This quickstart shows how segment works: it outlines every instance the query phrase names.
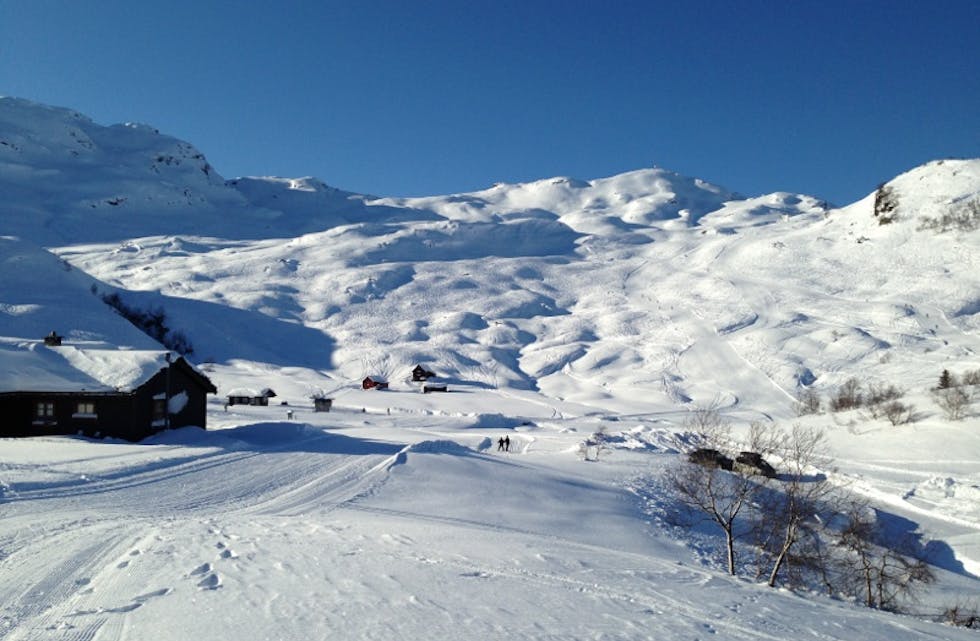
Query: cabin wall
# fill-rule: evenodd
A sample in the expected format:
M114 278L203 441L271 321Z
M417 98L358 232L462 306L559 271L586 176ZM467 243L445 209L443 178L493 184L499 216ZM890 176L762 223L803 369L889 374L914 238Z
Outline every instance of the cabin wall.
M0 392L0 437L19 437L79 434L90 436L111 437L135 441L142 439L164 428L153 424L153 396L166 395L168 387L168 375L166 367L134 392L109 392L97 393L75 392ZM207 392L214 388L208 383L209 390L202 386L202 379L186 366L169 367L169 392L170 398L186 391L187 401L178 413L170 415L170 428L193 426L205 427ZM51 420L41 425L35 419L35 408L37 402L51 402L54 406L54 414ZM75 414L78 402L90 402L95 404L95 414L82 416Z
M145 436L145 428L141 429L134 411L134 398L128 394L107 394L17 392L0 394L0 436L11 437L81 434L89 436L104 436L135 440ZM49 402L54 404L54 418L45 424L39 424L35 419L35 407L37 402ZM95 414L91 416L75 415L78 402L92 402L95 406Z
M184 368L177 366L162 369L136 391L137 411L148 417L152 417L152 407L153 397L160 394L168 395L171 399L183 392L187 393L188 400L185 406L177 414L170 414L170 427L174 428L190 426L206 427L206 407L207 395L196 378L192 378ZM168 379L167 373L170 369L169 380L169 395L167 391Z

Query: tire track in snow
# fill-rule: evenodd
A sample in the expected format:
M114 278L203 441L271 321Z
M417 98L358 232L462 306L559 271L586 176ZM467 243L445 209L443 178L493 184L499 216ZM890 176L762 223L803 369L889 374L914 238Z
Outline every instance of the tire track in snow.
M0 571L6 578L0 590L0 601L3 605L3 614L0 618L0 636L10 641L48 640L56 637L72 641L86 641L95 637L106 621L103 616L79 628L65 621L65 611L81 591L86 590L91 575L106 565L129 534L128 530L121 531L117 522L108 522L81 527L76 524L62 529L52 535L41 536L27 546L16 551L0 565Z

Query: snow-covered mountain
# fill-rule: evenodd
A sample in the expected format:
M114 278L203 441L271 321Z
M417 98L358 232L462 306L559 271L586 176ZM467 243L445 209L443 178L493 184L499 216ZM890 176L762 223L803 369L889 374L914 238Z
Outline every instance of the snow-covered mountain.
M372 371L403 371L419 360L433 361L451 378L496 387L538 390L548 395L624 412L719 398L746 411L787 418L802 385L829 391L851 376L893 380L916 390L925 386L945 367L975 367L980 281L974 233L939 233L920 229L923 220L978 196L979 161L941 161L917 168L891 182L898 205L894 223L882 226L873 212L874 196L838 210L810 196L777 193L747 199L705 182L655 168L592 181L557 178L516 185L499 184L481 192L424 198L375 198L335 190L314 179L243 178L224 182L192 146L141 127L101 127L74 113L7 99L2 112L6 231L45 246L100 280L163 305L194 342L198 358L223 363L235 358L309 366L342 381L358 380ZM250 346L228 339L227 316L233 314ZM207 308L221 309L222 322L210 324Z
M233 441L166 442L172 454L119 452L124 466L85 462L78 473L105 476L103 510L117 500L149 521L158 516L108 478L160 478L154 457L172 457L206 485L208 466L183 462L194 449L224 461L255 491L227 520L260 552L281 564L302 550L286 514L317 514L315 540L324 545L341 535L324 515L340 504L364 509L346 546L382 555L359 569L383 574L388 543L417 556L468 523L494 522L492 530L467 531L485 544L500 536L528 548L508 571L457 543L435 561L442 571L400 570L408 592L448 576L503 582L526 599L542 588L548 603L517 608L526 617L547 607L570 621L555 638L589 638L569 592L581 589L590 570L550 558L542 538L561 536L561 554L591 554L634 578L603 576L586 604L618 622L602 631L610 639L693 635L699 590L714 585L704 570L680 572L684 624L640 629L664 591L638 598L635 614L621 611L642 582L668 580L666 566L684 558L660 539L647 551L648 533L625 533L636 524L602 489L649 463L588 472L587 488L563 494L582 466L571 453L586 430L617 424L640 451L665 456L669 433L694 406L716 405L733 421L827 422L844 479L942 544L954 596L980 572L980 437L976 416L950 427L927 394L942 370L980 370L980 230L939 230L930 222L980 200L980 160L937 160L892 179L860 201L839 209L813 196L783 193L747 197L656 167L589 181L561 177L428 198L384 198L343 192L313 178L222 178L195 147L142 125L102 126L73 111L0 97L0 233L4 275L0 298L0 339L14 342L49 332L142 347L147 340L100 301L112 291L133 307L166 309L168 323L186 335L219 391L270 386L294 407L314 393L331 393L342 412L304 417L306 427L277 439L268 424L283 413L228 414L215 402L210 422ZM804 388L826 395L850 378L900 386L918 409L918 423L898 428L856 413L797 419L794 402ZM192 492L186 510L165 498L176 486L168 475L151 494L201 527L201 535L153 526L146 537L215 540L230 547L225 525L205 518L250 489ZM569 507L548 519L510 497L492 518L460 487L502 481L535 501L588 501L604 514L602 524L583 525L589 515ZM762 604L774 616L766 634L816 628L826 611L793 606L751 586L726 583L717 589L722 601ZM24 459L0 481L8 496L67 498L41 477L43 466L72 467L23 443L4 443ZM449 605L434 596L422 607L382 580L367 580L356 610L381 632L383 620L369 617L372 589L379 605L429 608ZM297 470L282 489L228 453L280 451ZM415 363L430 365L456 393L431 399L406 380ZM498 471L488 444L503 429L521 443L522 462ZM264 564L255 576L239 568L237 579L285 596L299 593ZM847 612L848 627L821 638L875 637L882 618ZM350 485L325 488L310 459L340 475L354 452L364 454ZM265 523L284 545L274 553L242 517L269 505ZM513 624L480 629L492 638L544 638L549 633ZM38 614L26 606L13 619L14 639L29 638ZM391 392L372 394L357 389L368 374L391 380ZM370 527L403 528L425 544L368 534ZM444 527L384 521L396 512L446 522ZM723 638L755 638L751 623L721 626ZM323 427L349 429L339 460ZM187 573L221 586L212 560ZM485 600L488 592L453 580L463 595ZM35 523L26 499L17 505L18 524ZM378 442L427 442L402 452ZM303 487L319 487L332 498L314 500ZM429 488L436 507L410 493ZM926 627L894 634L946 635ZM81 518L74 507L63 507L58 519ZM890 200L885 225L880 214L882 193ZM426 630L418 612L407 629ZM169 586L144 584L144 597ZM0 541L21 541L8 527ZM155 548L144 538L133 550ZM480 619L475 605L463 616Z

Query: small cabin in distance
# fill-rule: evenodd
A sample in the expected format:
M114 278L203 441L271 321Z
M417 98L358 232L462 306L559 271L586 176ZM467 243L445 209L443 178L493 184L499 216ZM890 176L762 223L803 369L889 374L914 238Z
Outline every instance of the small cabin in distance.
M333 398L324 397L313 397L314 408L314 412L329 412L332 407Z
M389 385L388 382L369 376L362 380L362 389L366 390L373 389L383 390L384 389L388 389Z
M267 406L269 398L278 396L271 388L264 388L259 391L243 388L239 388L230 391L227 396L227 403L229 406L236 405Z
M415 382L419 382L426 381L430 378L433 378L437 376L436 373L427 369L422 367L421 365L417 365L412 371L412 380Z

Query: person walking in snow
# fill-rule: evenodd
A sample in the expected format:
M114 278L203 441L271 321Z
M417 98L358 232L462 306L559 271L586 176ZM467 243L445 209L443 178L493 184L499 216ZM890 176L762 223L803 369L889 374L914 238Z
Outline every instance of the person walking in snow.
M503 437L502 437L498 439L498 451L503 451L504 449L505 442Z
M503 440L504 446L505 451L509 452L510 442L509 435L505 436Z

